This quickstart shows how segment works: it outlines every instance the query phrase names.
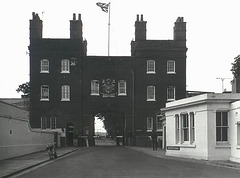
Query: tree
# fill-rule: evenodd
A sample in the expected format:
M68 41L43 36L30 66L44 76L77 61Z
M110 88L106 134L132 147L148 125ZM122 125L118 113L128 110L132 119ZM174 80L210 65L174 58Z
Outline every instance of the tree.
M235 78L239 77L240 75L240 55L238 55L238 56L234 58L234 63L233 61L231 71Z
M24 96L29 96L30 94L30 84L31 83L27 82L25 83L24 83L20 85L19 85L18 89L15 90L19 93L20 92L22 92Z

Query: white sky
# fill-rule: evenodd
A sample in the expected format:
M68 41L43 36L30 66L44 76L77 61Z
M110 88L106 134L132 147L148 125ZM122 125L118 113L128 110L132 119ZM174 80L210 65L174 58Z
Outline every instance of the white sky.
M110 55L115 56L130 56L130 43L134 36L134 25L137 14L143 14L145 22L147 20L147 39L160 40L173 39L173 24L180 15L187 23L187 90L207 91L218 92L222 92L222 81L216 79L217 77L232 78L231 70L231 64L236 56L240 54L240 31L239 0L151 0L111 0L111 40ZM88 55L107 55L107 32L108 14L102 11L96 4L97 0L11 0L0 2L0 20L1 26L0 31L1 59L0 82L0 98L17 98L21 95L15 91L21 83L29 82L29 57L26 53L29 43L29 21L32 17L32 11L38 13L43 22L43 38L69 38L70 34L69 30L70 26L69 22L72 18L73 13L81 13L83 24L83 37L88 41ZM231 91L230 80L226 79L224 83L224 88ZM110 2L108 1L99 1L102 2Z

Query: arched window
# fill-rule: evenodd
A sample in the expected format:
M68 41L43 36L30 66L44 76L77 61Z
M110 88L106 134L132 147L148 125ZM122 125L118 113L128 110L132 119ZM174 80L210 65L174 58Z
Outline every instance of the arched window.
M155 86L147 86L147 101L155 101Z
M41 99L39 100L44 101L48 101L49 99L49 86L47 85L42 85L41 88Z
M41 62L41 67L40 72L43 73L49 73L49 60L47 59L42 59Z
M155 74L155 61L153 60L147 60L147 74Z
M168 60L167 63L167 74L175 74L176 73L175 70L175 61L173 60Z
M97 80L92 80L91 83L91 95L99 95L99 81Z
M70 60L66 59L63 59L61 62L61 73L70 73Z
M118 95L126 95L127 94L126 91L126 81L125 80L122 80L118 81Z
M66 85L63 85L61 90L62 96L61 102L62 101L70 101L70 86Z

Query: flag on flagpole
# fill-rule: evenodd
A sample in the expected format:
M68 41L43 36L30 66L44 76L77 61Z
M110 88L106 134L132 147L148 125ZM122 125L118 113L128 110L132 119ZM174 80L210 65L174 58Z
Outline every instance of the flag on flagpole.
M95 4L100 7L101 7L102 11L106 12L107 14L108 12L109 3L107 4L108 3L103 3L99 2Z

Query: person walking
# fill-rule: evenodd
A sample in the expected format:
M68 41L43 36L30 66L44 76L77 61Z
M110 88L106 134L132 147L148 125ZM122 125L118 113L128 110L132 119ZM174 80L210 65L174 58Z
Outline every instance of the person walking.
M153 131L152 134L151 139L152 137L152 141L153 151L157 150L157 136L156 132Z

